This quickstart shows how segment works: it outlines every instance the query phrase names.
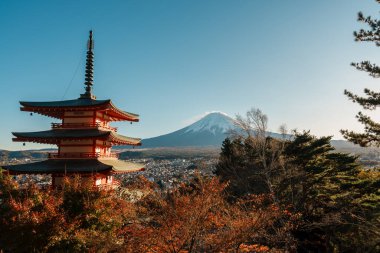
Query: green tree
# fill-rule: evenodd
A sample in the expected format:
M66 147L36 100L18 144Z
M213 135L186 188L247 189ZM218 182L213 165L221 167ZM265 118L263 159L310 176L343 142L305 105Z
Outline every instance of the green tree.
M228 138L223 142L218 164L214 172L218 176L224 181L229 181L228 190L233 197L237 198L247 194L271 194L275 196L273 187L276 183L278 172L278 168L283 166L283 160L281 155L286 141L273 138L267 136L267 126L268 118L262 111L253 108L247 112L246 117L238 116L236 122L241 130L232 134L232 141Z
M356 116L359 122L364 125L364 133L359 133L347 130L341 130L342 135L348 140L356 144L363 146L380 146L380 124L374 121L367 115L361 112L359 112ZM376 46L380 46L380 21L369 16L365 17L360 11L358 14L358 21L368 25L369 29L367 30L362 29L354 32L355 41L362 42L373 42ZM364 97L354 94L346 89L343 94L347 95L350 100L361 105L366 110L375 110L380 104L380 93L366 88L364 90L365 95ZM380 68L379 66L368 61L363 61L358 63L350 64L360 71L364 71L374 78L380 78ZM376 1L380 4L380 0Z
M377 186L380 182L379 178L366 176L354 156L335 152L330 143L331 137L316 138L307 132L296 134L294 140L288 143L285 149L286 163L287 170L293 170L289 175L285 174L278 190L280 200L291 206L291 210L302 213L303 221L295 232L300 242L299 250L304 251L312 249L316 250L346 252L377 252L379 240L379 215L379 194Z
M298 252L377 252L379 242L379 224L380 177L376 174L368 173L361 168L355 156L335 152L334 148L330 143L331 137L315 137L308 132L295 133L292 139L276 139L253 134L243 134L231 140L225 140L215 173L224 181L229 182L227 191L234 196L233 201L237 201L251 194L261 193L271 196L270 201L263 202L264 207L273 204L281 208L284 212L289 211L294 214L299 214L301 218L294 227L293 233L298 240ZM281 230L288 222L284 219L279 219L277 223L277 230Z

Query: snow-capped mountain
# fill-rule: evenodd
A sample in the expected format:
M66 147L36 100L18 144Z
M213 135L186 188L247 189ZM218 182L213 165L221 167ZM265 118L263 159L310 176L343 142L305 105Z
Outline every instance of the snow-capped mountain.
M223 113L219 112L214 112L208 114L193 124L171 133L147 139L143 139L141 148L170 147L220 147L222 143L229 135L233 131L239 132L241 130L235 123L234 119ZM282 135L275 133L267 132L268 136L276 138L282 138ZM129 146L119 146L118 149L129 148Z
M213 112L215 113L210 113L205 116L198 121L181 130L185 130L185 133L207 131L212 133L215 135L219 133L226 133L233 129L237 128L236 127L234 123L234 120L227 115L223 113L219 112Z
M142 140L142 148L153 147L168 147L213 146L220 146L225 138L228 136L229 131L236 128L234 121L232 118L223 113L218 112L214 112L207 115L202 118L194 123L186 127L176 131L168 134Z

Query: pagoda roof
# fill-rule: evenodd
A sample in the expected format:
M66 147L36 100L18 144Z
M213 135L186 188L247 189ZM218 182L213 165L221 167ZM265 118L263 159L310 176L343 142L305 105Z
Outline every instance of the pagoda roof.
M20 101L22 111L28 111L38 113L47 116L62 119L64 116L64 112L69 111L107 111L107 115L114 121L125 120L137 122L139 121L139 116L140 115L120 110L114 105L110 99L106 100L99 100L88 98L79 98L72 100L53 101L43 102L36 102Z
M84 99L78 98L80 99L66 100L58 101L38 102L34 102L20 101L20 104L26 107L89 107L107 104L111 102L111 100L102 100L88 99Z
M54 144L58 144L60 140L68 140L91 139L96 139L107 140L112 142L116 144L125 145L141 145L141 139L124 136L116 133L112 131L107 131L96 129L52 129L52 130L33 132L11 132L17 138L13 138L14 141L27 142L33 142Z
M11 174L64 174L68 173L73 174L102 173L106 173L109 172L115 174L126 173L144 170L144 165L137 163L128 162L115 159L52 159L43 161L31 163L14 165L2 166L6 170Z

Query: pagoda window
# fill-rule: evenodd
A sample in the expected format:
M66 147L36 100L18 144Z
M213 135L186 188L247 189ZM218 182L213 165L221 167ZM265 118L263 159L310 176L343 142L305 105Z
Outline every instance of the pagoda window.
M70 111L64 113L64 122L67 123L93 123L94 121L94 112L92 111Z
M91 140L79 140L81 141L77 140L62 140L60 144L63 146L68 145L72 146L81 145L93 145L93 141Z
M93 122L93 118L91 117L84 117L80 118L65 118L64 121L66 123L91 123Z
M97 119L98 118L104 121L109 121L110 119L110 118L107 114L103 113L99 113L98 111L97 115Z
M111 146L111 142L108 141L96 140L96 145L100 146L109 147Z
M91 116L92 118L93 114L93 111L67 111L64 113L64 117L78 117Z
M60 152L61 154L68 153L77 153L75 152L82 153L91 153L93 150L92 146L63 146L62 148L61 146Z

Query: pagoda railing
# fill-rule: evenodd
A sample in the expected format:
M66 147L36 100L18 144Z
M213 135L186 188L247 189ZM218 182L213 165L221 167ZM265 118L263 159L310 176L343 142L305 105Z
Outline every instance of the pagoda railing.
M52 129L60 129L79 128L99 128L97 127L108 129L117 132L117 128L116 127L112 127L108 125L100 123L96 122L98 123L51 123Z
M107 154L103 154L96 152L72 152L68 153L48 153L48 158L54 158L52 159L61 158L118 158L118 154L114 153Z

